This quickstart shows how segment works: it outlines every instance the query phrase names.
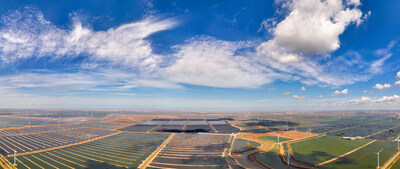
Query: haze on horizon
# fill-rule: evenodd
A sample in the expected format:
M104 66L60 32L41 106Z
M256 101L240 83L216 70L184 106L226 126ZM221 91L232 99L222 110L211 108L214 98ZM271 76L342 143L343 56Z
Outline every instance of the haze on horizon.
M399 59L400 1L320 0L190 1L163 1L159 0L123 1L38 1L32 2L1 0L0 12L0 108L133 109L219 110L365 110L369 109L394 110L400 108L400 72Z

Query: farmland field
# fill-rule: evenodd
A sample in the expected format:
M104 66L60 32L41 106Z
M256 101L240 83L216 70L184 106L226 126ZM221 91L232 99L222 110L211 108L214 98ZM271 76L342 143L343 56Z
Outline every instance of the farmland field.
M80 124L70 124L66 125L61 125L37 126L30 126L20 127L16 129L10 129L0 130L0 136L16 135L25 134L32 134L37 133L54 131L65 130L81 128L84 127Z
M380 166L382 166L386 160L387 160L398 151L396 150L397 146L397 143L386 141L377 141L353 153L339 159L338 160L319 167L320 168L339 168L343 169L366 168L375 168L377 165L377 156L376 152L383 148L382 152L380 154ZM397 169L394 166L393 169Z
M330 135L343 136L347 136L351 137L358 136L366 136L377 132L380 131L394 127L391 125L363 125L361 126L339 131L329 133Z
M261 140L270 142L277 143L278 139L278 137L272 136L259 136L258 138ZM279 141L282 142L291 140L293 139L287 138L279 137Z
M154 131L161 132L182 132L184 125L164 125L162 126L161 126L155 129Z
M240 139L236 139L234 142L234 143L233 147L232 152L240 152L245 151L251 149L251 147L249 147L248 142L247 140ZM260 144L256 142L250 141L249 142L254 148L260 146Z
M375 135L368 137L368 139L386 140L388 140L392 141L396 139L397 139L397 138L400 134L400 127L396 127L396 128L391 129Z
M213 131L210 127L209 125L188 125L185 131L186 132L190 133L201 132L213 132Z
M224 124L226 125L212 125L218 132L219 133L231 133L238 132L241 130L228 124Z
M150 130L158 126L156 125L146 125L138 124L140 125L136 125L128 126L120 129L118 130L125 131L130 131L141 132L145 132Z
M162 150L149 166L152 167L177 168L198 168L195 166L200 165L207 168L227 168L227 163L223 155L224 151L229 147L229 143L231 136L227 135L210 135L188 134L177 134Z
M0 153L13 163L13 151L17 149L17 158L18 168L137 168L138 166L150 168L171 168L220 169L245 167L250 168L256 168L265 165L275 169L301 167L334 168L373 168L376 164L376 154L371 153L383 148L380 165L384 164L396 151L396 143L382 140L394 140L400 131L400 127L396 127L400 121L384 115L376 116L350 116L346 117L309 115L302 116L298 119L288 118L278 114L273 115L273 120L260 116L246 118L242 117L235 122L231 119L214 116L206 117L201 113L197 118L162 115L158 116L119 114L109 114L103 119L87 113L83 117L79 117L79 113L66 114L67 118L59 118L60 113L46 114L35 113L25 117L15 118L7 114L5 120L20 121L20 126L0 128ZM293 149L293 156L290 160L291 167L281 160L286 161L288 145ZM346 140L334 135L349 136L365 136L371 134L375 135L354 140ZM323 163L353 150L357 150L334 161ZM279 144L276 144L278 132L280 135L280 141L283 149L279 149ZM285 158L281 159L278 152L283 150ZM258 121L266 125L271 122L271 126L258 125ZM44 125L33 125L40 120ZM312 133L306 131L312 128ZM255 147L251 149L248 143ZM395 162L395 167L400 164ZM23 124L27 122L32 125Z
M18 156L18 167L23 169L28 167L33 168L37 167L50 168L58 167L59 168L83 168L87 167L92 168L100 168L104 167L113 168L135 168L140 165L141 161L145 159L149 155L170 135L168 134L156 134L134 133L122 133L110 137L87 143L54 150L26 155ZM14 160L10 156L9 161Z
M295 167L290 166L290 168L287 164L283 164L281 161L281 159L279 156L279 145L277 144L275 144L273 148L270 151L259 154L256 156L257 160L258 160L268 166L274 169L288 168L292 169Z
M400 168L400 161L398 159L392 167L393 169L397 169Z
M370 142L370 140L344 140L339 138L335 136L326 136L322 137L313 139L292 144L290 144L292 148L293 152L294 158L298 160L313 164L318 164L320 163L336 157L340 155L350 151Z
M16 135L0 137L0 154L5 155L13 154L13 150L15 149L19 152L22 153L34 151L71 144L80 142L99 137L111 134L117 132L115 131L105 130L85 128L76 128L78 129L65 130L50 132L35 134Z
M329 133L339 129L342 129L356 126L357 125L351 123L349 124L322 124L310 127L304 127L296 128L297 130L307 132L311 128L313 133Z
M115 123L107 122L99 122L95 123L87 123L83 124L83 126L88 127L98 128L107 129L111 129L120 128L126 126L130 125L129 124L117 123L113 122Z

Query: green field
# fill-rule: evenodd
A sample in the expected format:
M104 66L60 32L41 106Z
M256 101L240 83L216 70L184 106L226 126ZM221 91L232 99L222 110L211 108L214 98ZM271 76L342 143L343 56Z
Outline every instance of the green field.
M375 168L377 165L377 156L376 152L383 148L382 152L380 154L380 165L381 167L384 163L386 161L393 155L397 152L396 147L397 149L397 144L393 142L385 141L377 141L353 153L339 159L331 163L329 163L320 167L321 168L339 168L343 169L366 168ZM398 164L392 167L392 169L398 169L400 165Z
M263 128L259 128L255 126L239 125L238 126L244 129L246 131L244 132L253 133L265 133L269 131Z
M277 144L269 151L264 153L259 154L256 158L263 163L270 167L275 169L288 168L288 165L282 163L280 158L279 155L279 145ZM290 169L292 169L294 168L290 166Z
M396 169L400 168L400 160L395 161L397 162L391 167L394 169Z
M344 140L339 137L333 136L326 136L318 138L309 140L292 144L291 145L294 155L295 159L313 164L318 164L320 163L336 157L357 148L371 141L372 140Z
M93 168L137 168L145 158L147 158L170 134L156 134L134 133L123 133L117 135L87 143L49 151L21 156L18 156L18 168L24 169L29 167L32 168L41 168L39 167L48 168L82 168L86 167ZM7 160L13 161L12 156Z
M274 136L262 136L258 137L259 139L270 142L277 143L277 140L278 138ZM281 142L292 140L292 139L280 137L279 140Z
M232 152L240 152L248 150L252 149L248 146L248 141L246 140L240 139L236 139L233 146ZM253 147L257 147L261 145L260 144L256 142L250 141L250 143Z

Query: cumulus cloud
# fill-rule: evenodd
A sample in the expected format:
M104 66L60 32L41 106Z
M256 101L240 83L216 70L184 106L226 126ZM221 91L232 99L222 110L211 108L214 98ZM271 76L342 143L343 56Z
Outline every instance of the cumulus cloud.
M300 90L299 88L299 91L306 91L307 90L303 85Z
M375 70L380 68L389 56L375 61L370 62L364 61L356 51L342 56L331 57L330 52L337 50L340 46L339 36L345 31L346 27L353 24L358 25L364 21L371 12L363 15L359 7L362 4L356 0L352 1L332 0L327 1L315 0L290 0L280 2L281 6L284 10L278 9L278 15L282 15L282 11L287 11L287 15L280 21L276 18L270 18L264 21L262 27L267 29L272 38L256 47L256 52L261 62L279 72L283 72L294 75L296 79L305 84L312 85L316 84L338 86L350 84L360 81L367 81L375 74L380 72ZM371 64L374 64L376 69L372 71ZM363 72L361 76L359 72Z
M391 87L391 85L390 84L386 84L386 83L382 85L380 84L376 84L373 88L380 90L385 89L387 89Z
M337 90L332 94L328 96L334 96L347 95L348 93L348 89L344 89L341 91Z
M397 71L396 78L400 78L400 70L398 73ZM397 82L396 80L395 85L400 85L400 80L398 81Z
M295 95L293 95L292 98L298 100L304 100L305 98L305 96Z
M151 84L150 87L154 87L154 82L160 82L159 87L181 86L180 84L187 84L216 87L231 88L255 88L274 81L278 79L284 81L299 81L307 85L327 85L338 86L370 79L369 75L354 76L351 72L354 68L363 70L361 59L347 59L315 60L307 55L320 53L315 45L320 43L327 45L307 32L297 32L302 36L311 36L306 38L291 34L285 35L284 30L293 30L300 23L314 23L308 19L298 17L309 16L315 19L319 17L315 14L321 11L321 24L328 22L339 30L344 29L348 24L362 22L361 18L357 18L352 14L359 13L359 3L350 1L344 4L340 2L334 3L329 1L323 2L312 0L318 8L306 11L307 6L302 6L300 2L305 0L294 0L288 2L289 12L288 16L280 22L276 22L272 27L274 38L264 43L252 41L227 41L207 36L198 36L187 39L184 43L173 46L173 53L167 55L155 54L152 48L152 43L148 37L158 32L174 28L179 24L175 18L162 19L154 17L122 25L103 31L96 31L74 19L74 24L72 29L59 28L46 19L41 12L36 9L28 7L14 12L1 18L0 39L0 61L4 63L12 63L19 60L32 58L69 59L84 57L85 61L80 67L96 71L104 66L118 68L125 72L130 72L134 78L127 78L135 83L146 84ZM291 36L300 40L313 39L320 42L305 46L301 46L303 43L284 40ZM322 31L317 36L325 36L322 28L315 28L314 31ZM340 35L342 31L329 34ZM325 52L329 52L331 48L324 48ZM335 72L331 69L341 69ZM327 13L328 8L331 12ZM317 24L316 27L322 26Z
M364 96L359 99L355 99L348 101L350 102L345 102L345 104L356 105L377 105L375 104L382 105L395 104L399 104L400 102L400 96L396 95L392 95L394 96L382 96L384 97L374 99L374 98Z
M283 95L290 95L290 92L285 92L283 93L281 94Z
M310 54L320 54L338 49L340 45L339 39L339 35L343 33L347 25L354 23L359 24L362 22L362 13L358 7L360 3L349 1L343 4L341 0L330 0L326 1L316 0L292 0L287 2L283 5L288 8L290 12L287 17L278 23L276 25L272 30L274 38L264 43L258 48L259 52L267 57L271 57L282 62L288 62L297 61L301 58L301 53Z

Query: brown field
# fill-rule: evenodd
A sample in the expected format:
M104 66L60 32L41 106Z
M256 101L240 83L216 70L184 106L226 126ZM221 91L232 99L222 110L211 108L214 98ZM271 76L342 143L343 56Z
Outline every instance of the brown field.
M118 119L123 120L135 120L133 121L149 120L158 118L173 119L177 119L182 117L174 116L164 116L148 115L121 115L123 116L118 116ZM107 116L106 118L116 119L115 118L115 117Z
M284 138L297 139L302 138L309 137L310 135L308 132L294 131L282 131L284 132L280 132L280 137ZM242 133L240 137L242 138L251 139L258 139L258 137L263 136L277 136L277 132L270 132L266 133ZM315 136L319 134L310 134L312 135L311 136Z

